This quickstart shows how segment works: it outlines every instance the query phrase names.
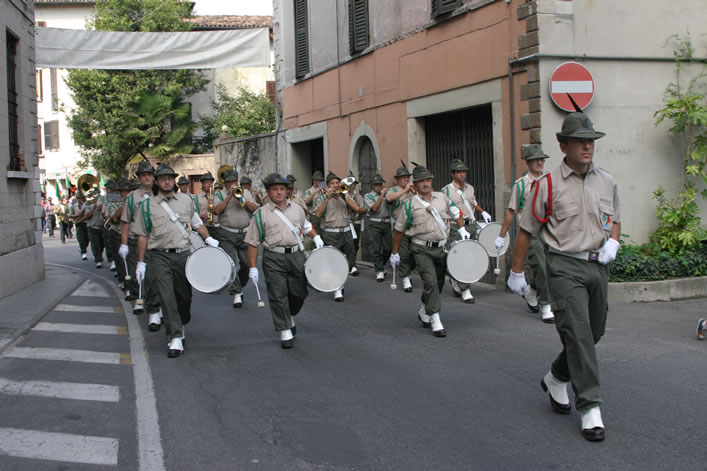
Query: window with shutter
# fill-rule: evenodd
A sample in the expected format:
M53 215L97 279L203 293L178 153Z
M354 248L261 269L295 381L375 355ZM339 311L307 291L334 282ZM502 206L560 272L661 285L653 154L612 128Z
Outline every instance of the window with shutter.
M45 149L53 151L59 150L59 124L57 120L53 121L47 121L44 123L44 127Z
M295 74L297 78L305 76L309 71L310 66L309 62L308 27L307 0L294 0L295 26Z
M52 68L50 71L51 98L51 111L58 111L58 86L57 69Z
M439 16L453 11L457 8L461 6L461 0L431 0L431 16L434 18Z
M349 41L350 51L351 55L364 50L369 46L369 29L368 6L368 0L349 0Z

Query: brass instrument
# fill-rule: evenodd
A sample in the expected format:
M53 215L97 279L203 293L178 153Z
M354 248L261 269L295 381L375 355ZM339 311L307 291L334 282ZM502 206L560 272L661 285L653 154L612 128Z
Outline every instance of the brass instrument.
M218 182L222 184L225 188L225 183L224 178L223 180L226 171L234 169L233 166L227 164L223 164L218 168L217 173L217 178Z
M214 189L212 188L208 196L207 215L207 219L206 224L209 225L213 225L214 217Z
M77 183L77 187L81 192L85 194L94 188L97 188L99 184L99 180L96 176L89 174L84 174L79 177Z
M240 186L236 186L230 190L230 192L233 198L239 199L243 197L244 193L244 189Z
M347 194L350 190L350 185L351 185L355 182L355 178L353 177L348 177L340 181L339 186L339 192L342 194Z

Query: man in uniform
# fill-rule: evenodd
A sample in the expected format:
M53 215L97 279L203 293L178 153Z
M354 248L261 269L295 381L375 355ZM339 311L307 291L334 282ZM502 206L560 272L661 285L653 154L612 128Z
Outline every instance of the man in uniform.
M445 283L446 265L446 256L445 247L450 229L444 219L455 220L458 227L457 231L462 239L469 239L470 235L464 226L464 221L458 208L442 192L432 192L432 180L434 176L424 167L418 166L414 168L412 177L416 192L415 196L405 201L400 218L396 219L390 262L393 267L400 263L399 249L404 233L411 238L411 248L415 259L418 272L423 282L422 304L418 313L418 317L424 327L431 327L433 335L437 337L445 337L446 333L440 319L441 301L440 293Z
M117 252L118 247L114 247L110 232L110 224L109 207L112 203L116 203L123 200L122 199L119 192L116 188L117 182L110 178L106 183L106 194L103 198L102 213L104 223L102 227L103 238L106 254L107 261L110 262L110 271L117 272L117 262L119 259L113 257Z
M392 221L394 225L401 217L403 203L414 196L415 190L413 183L409 181L411 174L406 167L401 167L396 170L395 177L396 185L388 191L385 195L386 202L391 206L392 212ZM415 268L415 259L412 254L410 237L404 234L399 244L399 252L400 260L397 266L397 274L402 281L404 292L412 293L412 286L410 278L410 274Z
M47 218L48 229L49 237L53 237L54 233L54 230L56 226L56 216L54 210L55 205L53 204L52 197L47 197L47 204L46 208Z
M195 195L197 212L201 218L203 223L207 224L208 206L209 200L211 193L213 190L213 184L215 180L213 176L210 172L207 172L200 177L200 181L202 186L202 191L196 195ZM213 223L215 226L217 219L215 214L214 217Z
M350 270L355 267L355 254L352 233L352 225L348 216L349 211L359 211L360 207L347 195L340 193L340 178L331 172L327 176L327 188L323 198L316 209L315 215L320 218L322 234L325 243L336 248L345 254L347 259ZM343 302L343 287L335 291L334 298L336 302Z
M287 182L287 186L286 190L287 200L297 204L301 207L306 211L307 210L307 206L302 196L296 189L295 185L296 179L293 175L289 174L285 178ZM264 200L269 201L269 196L265 196Z
M310 222L311 222L316 233L320 233L320 218L316 216L315 211L320 202L323 197L324 190L320 188L320 184L324 181L324 177L321 171L315 171L312 176L312 186L305 192L303 197L307 206L307 211Z
M228 288L229 294L233 295L233 308L242 308L243 296L243 288L248 280L248 246L244 240L247 233L251 215L257 208L257 204L249 191L243 189L243 195L239 198L233 197L233 190L238 184L238 173L232 168L224 172L223 179L226 185L226 190L220 190L215 193L214 200L214 213L219 216L219 226L217 231L214 235L220 243L220 247L226 251L238 268L237 276Z
M124 206L123 200L130 194L130 182L125 178L121 178L115 185L115 190L119 192L120 198L107 204L107 216L109 220L109 236L110 243L106 245L113 250L113 254L114 260L119 260L120 256L118 252L121 245L122 223L121 218ZM125 263L120 262L116 264L116 269L120 282L120 286L127 289L124 283L127 273L125 269Z
M355 235L353 239L354 249L354 264L356 261L362 235L362 222L361 217L367 213L367 211L363 206L363 198L358 189L359 182L350 171L349 176L354 180L349 186L348 196L354 201L359 208L357 211L349 210L349 217L352 224L352 230ZM359 272L356 265L350 269L350 276L358 276Z
M188 196L176 192L175 179L177 175L168 165L161 165L154 174L157 180L158 191L156 195L152 195L140 206L140 214L136 219L134 229L138 237L138 260L135 277L140 281L144 280L148 263L154 274L153 278L162 303L162 310L165 317L165 325L168 342L168 358L180 357L184 350L184 325L189 323L192 292L185 273L186 260L190 254L187 230L191 227L199 233L208 245L218 247L218 242L210 236L197 213L194 201Z
M54 208L54 212L56 216L59 226L60 233L60 237L62 244L65 244L67 236L70 239L69 228L69 221L70 207L68 204L68 200L66 196L62 196L61 200L58 203Z
M465 227L470 234L476 235L475 220L474 210L479 211L485 223L491 222L491 216L477 203L473 186L465 182L469 168L461 159L454 159L450 165L452 181L441 190L461 211L464 221ZM455 295L460 296L464 302L470 304L475 302L468 283L459 283L450 277L450 282ZM454 242L460 239L455 230L450 234L449 245Z
M499 235L495 243L498 253L505 247L505 237L516 215L520 221L525 207L530 206L531 190L533 184L543 173L545 159L550 158L541 149L539 145L534 144L523 147L523 157L529 171L516 181L512 188L510 199L506 213ZM540 311L542 321L548 323L554 323L554 316L551 309L551 297L547 279L545 249L538 235L533 234L526 262L522 267L529 285L526 301L529 309L533 312Z
M372 180L372 191L366 194L363 199L363 206L367 210L369 215L368 232L368 239L370 251L373 258L376 274L376 280L383 283L385 276L385 266L390 257L392 245L391 219L389 206L385 200L383 189L384 180L381 175L377 173Z
M83 192L79 191L70 206L70 221L73 221L76 228L76 235L82 260L87 260L87 250L89 243L89 239L87 223L85 219L86 213L86 196Z
M103 199L96 187L92 192L91 196L94 200L93 204L84 204L85 211L84 216L87 223L88 234L96 268L102 268L104 247L103 233L102 231L104 222L102 208L103 210Z
M264 179L263 183L270 198L268 202L254 213L246 238L250 268L249 277L257 286L259 275L256 265L259 245L263 247L262 266L267 288L268 298L275 329L279 332L281 347L285 349L293 347L293 339L296 332L294 317L298 314L308 293L304 270L305 260L304 247L301 234L307 235L313 239L316 248L322 247L324 243L319 235L314 231L310 222L306 220L304 211L300 206L286 199L286 181L280 174L271 174Z
M177 185L179 189L179 192L192 196L191 195L189 191L189 180L184 176L180 176L178 180L177 181Z
M547 250L547 267L558 333L564 347L541 382L542 388L549 393L551 405L556 412L567 414L571 409L566 388L570 382L575 393L575 407L581 413L582 433L585 439L592 441L604 440L605 433L599 406L599 373L595 345L604 334L608 307L608 264L615 259L619 247L620 223L618 188L612 176L592 163L595 141L606 134L594 130L592 122L582 113L571 113L564 119L561 132L557 133L560 148L565 156L560 166L537 181L529 210L524 212L515 244L512 269L508 282L509 289L522 296L528 292L522 268L533 234L538 233Z

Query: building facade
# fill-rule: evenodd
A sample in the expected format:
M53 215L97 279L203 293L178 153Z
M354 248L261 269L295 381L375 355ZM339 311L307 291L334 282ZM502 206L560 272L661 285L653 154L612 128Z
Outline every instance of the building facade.
M588 67L594 76L594 99L584 111L607 136L596 144L595 162L616 176L625 206L633 209L622 214L622 230L635 242L645 242L656 224L652 192L660 183L676 194L683 174L679 142L667 132L669 125L654 126L653 113L662 106L664 87L676 78L672 50L663 46L668 36L692 31L696 57L707 57L701 17L688 12L700 10L700 0L686 0L675 5L657 0L592 1L550 0L393 0L382 2L360 0L274 0L274 22L277 83L282 112L279 131L278 164L305 182L314 170L333 171L340 175L352 170L365 184L376 170L389 182L401 162L427 165L436 176L434 184L438 189L450 181L449 161L459 157L470 166L469 178L482 206L497 220L501 220L513 181L522 175L521 146L539 142L551 157L545 168L557 167L562 157L555 136L566 113L552 103L549 91L550 74L563 62L577 61Z
M0 4L0 83L0 199L0 273L0 298L20 290L44 278L44 255L41 237L40 177L37 152L38 140L35 79L34 22L33 3L21 0L6 0Z

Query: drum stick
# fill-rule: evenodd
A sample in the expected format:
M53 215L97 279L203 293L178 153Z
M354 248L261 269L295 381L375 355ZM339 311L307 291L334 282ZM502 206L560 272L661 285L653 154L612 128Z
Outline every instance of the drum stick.
M258 299L258 303L257 304L258 308L262 308L264 307L264 303L261 299L261 298L259 290L258 285L254 283L254 287L255 286Z
M393 275L392 282L390 286L391 291L392 290L396 290L397 288L397 284L395 283L396 275L396 268L394 265L393 270Z
M494 275L496 275L496 276L500 275L499 260L500 262L500 255L497 254L496 261L496 266L494 270Z
M142 290L142 281L138 279L138 283L139 289L138 297L136 300L136 308L137 306L141 306L143 305Z
M124 279L126 280L124 281L130 281L131 279L131 277L129 273L127 261L125 257L123 257L125 268L126 274Z

